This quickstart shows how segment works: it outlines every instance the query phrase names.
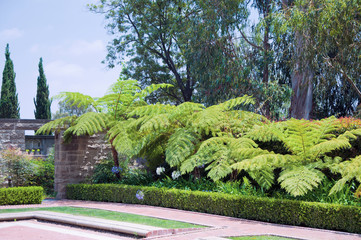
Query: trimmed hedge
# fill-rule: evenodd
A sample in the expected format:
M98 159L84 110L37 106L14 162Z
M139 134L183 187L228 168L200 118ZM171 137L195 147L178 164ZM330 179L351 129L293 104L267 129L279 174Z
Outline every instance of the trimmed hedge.
M43 188L41 187L35 186L33 187L21 187L5 188L1 188L0 191L0 205L12 205L31 204L39 204L42 202L43 196Z
M326 229L343 231L355 233L361 233L361 207L311 202L307 202L291 200L285 200L270 198L265 198L209 192L191 191L151 187L134 186L113 184L96 184L92 185L84 184L74 184L66 186L67 199L126 203L151 205L200 212L215 214L233 217L283 224L303 226ZM136 194L139 189L144 193L144 199L140 200L136 198Z

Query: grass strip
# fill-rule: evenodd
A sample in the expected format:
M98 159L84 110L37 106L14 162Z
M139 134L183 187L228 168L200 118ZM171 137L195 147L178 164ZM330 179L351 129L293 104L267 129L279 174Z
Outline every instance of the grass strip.
M0 210L0 213L24 212L31 211L49 211L69 214L100 218L111 220L134 223L170 229L185 228L202 228L206 226L197 225L189 223L162 219L145 216L141 215L125 213L106 210L86 208L74 207L46 207L44 208L33 208L11 209L4 209Z

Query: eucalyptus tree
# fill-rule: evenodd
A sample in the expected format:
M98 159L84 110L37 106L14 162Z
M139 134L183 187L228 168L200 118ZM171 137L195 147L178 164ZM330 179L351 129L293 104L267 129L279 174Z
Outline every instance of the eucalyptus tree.
M232 24L237 23L239 18L246 18L244 11L247 2L243 0L208 0L204 1L196 0L181 1L177 0L160 0L156 1L146 0L102 0L100 5L91 5L90 9L95 12L103 13L109 22L107 26L114 39L108 47L107 63L111 68L126 56L131 58L125 69L124 73L131 77L139 80L142 86L146 86L152 83L170 83L177 87L163 90L161 95L157 96L158 100L167 99L176 103L191 101L199 80L200 73L195 65L202 64L197 57L205 42L216 44L220 36L226 36Z
M296 33L294 44L296 59L293 70L293 80L294 96L292 109L293 115L301 111L304 106L308 105L307 113L311 113L312 106L306 103L312 103L312 99L314 87L318 96L314 99L318 101L315 108L317 114L321 117L332 114L350 114L361 98L361 93L359 89L361 83L360 76L360 25L360 13L361 5L360 1L342 0L321 0L315 1L297 0L285 7L287 23ZM348 90L352 88L353 94Z

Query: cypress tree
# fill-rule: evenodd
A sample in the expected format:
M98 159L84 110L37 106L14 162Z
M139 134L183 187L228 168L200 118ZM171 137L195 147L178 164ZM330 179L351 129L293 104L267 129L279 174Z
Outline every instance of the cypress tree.
M39 75L37 79L37 92L36 99L34 98L35 109L34 113L36 119L51 119L51 109L50 111L51 102L49 99L49 87L48 87L46 78L44 73L42 59L41 57L38 65L39 69Z
M6 60L4 69L1 89L0 108L0 118L20 118L20 109L18 101L18 96L16 92L15 78L16 74L15 74L12 60L10 59L9 44L7 44L5 54Z

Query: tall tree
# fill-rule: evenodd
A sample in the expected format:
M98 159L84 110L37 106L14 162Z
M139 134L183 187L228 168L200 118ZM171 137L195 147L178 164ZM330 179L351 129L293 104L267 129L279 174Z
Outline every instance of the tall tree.
M199 80L195 74L194 68L196 51L199 42L213 42L218 34L225 35L228 25L232 24L237 12L241 13L246 1L242 0L188 0L184 1L174 0L160 0L156 1L146 0L102 0L99 6L92 5L91 10L105 14L106 18L110 21L107 27L115 38L108 48L107 60L110 67L118 63L118 60L127 55L131 58L124 73L128 76L139 80L142 86L146 86L150 84L167 83L172 83L176 87L162 90L163 95L158 96L176 103L191 101ZM225 15L217 15L218 12L228 13Z
M16 74L15 74L12 60L10 59L9 44L7 44L5 52L5 56L6 60L3 75L1 91L0 106L0 118L20 118L20 109L18 101L18 96L16 92L15 78Z
M298 112L295 107L293 111L296 114L303 111L302 108L307 108L304 112L312 113L313 117L321 118L330 115L341 115L350 114L361 100L361 90L360 92L361 80L360 76L361 62L360 52L361 46L360 41L361 19L360 11L361 7L360 1L344 0L319 0L315 1L305 0L298 0L296 1L283 1L286 2L293 2L291 10L288 15L293 29L296 33L295 41L296 57L293 82L295 86L299 86L300 92L295 91L295 97L299 97L300 100L298 105L301 107ZM311 108L309 103L313 100L317 101ZM302 102L303 97L306 101Z
M34 113L36 119L51 119L51 111L50 109L51 105L51 101L49 98L49 87L47 84L46 76L45 76L43 68L43 61L41 57L38 65L39 69L39 75L37 79L37 93L36 98L34 98L35 109Z

